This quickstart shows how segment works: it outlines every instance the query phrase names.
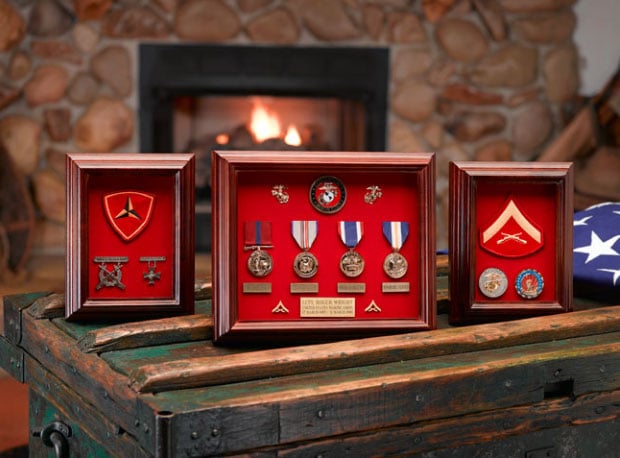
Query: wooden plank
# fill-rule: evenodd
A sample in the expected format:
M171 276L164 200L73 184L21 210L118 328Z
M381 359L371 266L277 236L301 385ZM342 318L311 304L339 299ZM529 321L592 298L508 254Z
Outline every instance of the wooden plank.
M51 293L43 292L38 293L24 294L5 296L3 301L4 335L12 344L19 344L22 336L22 311L31 305L33 301Z
M26 378L31 390L31 428L40 428L53 420L60 420L72 427L72 436L69 441L71 456L104 456L100 453L105 450L109 456L130 456L135 458L152 456L140 447L134 438L116 423L114 415L105 415L89 403L84 401L76 392L44 368L32 358L26 358ZM52 414L44 415L50 406L54 408Z
M426 453L442 448L451 443L451 448L473 446L478 450L485 444L496 442L513 437L522 437L535 432L564 430L575 425L598 425L602 423L617 422L620 418L620 390L579 396L571 400L565 398L546 400L533 404L449 418L444 420L416 422L400 426L353 435L333 437L309 443L297 444L278 448L276 456L290 458L305 456L318 456L329 450L328 456L348 457L371 456L388 456L392 455ZM265 453L274 452L276 449L266 449ZM535 448L534 444L530 443L530 448ZM512 448L513 452L517 453L517 448ZM613 443L607 441L607 447ZM608 441L614 437L607 437Z
M571 377L576 394L585 387L599 391L620 390L620 332L602 335L414 360L227 385L140 395L140 410L164 411L174 413L173 434L177 441L176 456L191 453L185 447L208 447L209 453L220 454L244 451L231 442L227 445L235 448L216 448L205 430L198 430L199 437L192 443L190 435L199 418L209 418L208 426L226 438L232 425L223 422L233 418L244 425L256 416L256 408L277 408L278 416L269 424L261 424L261 439L278 434L278 441L270 445L276 445L356 433L429 420L436 420L544 401L547 387ZM606 376L596 386L591 383L592 372L605 366Z
M50 318L56 318L64 316L65 299L65 295L60 293L52 293L52 294L39 298L33 302L33 304L26 310L30 315L37 319Z
M620 330L620 307L608 307L571 313L513 321L390 336L345 341L334 343L273 349L215 357L210 356L168 361L156 364L147 364L137 368L131 376L132 388L139 392L162 391L228 383L294 374L315 372L396 361L409 360L426 357L475 351L604 333Z
M101 353L100 357L107 362L112 369L125 375L129 375L137 367L147 364L161 364L171 360L180 360L189 358L223 356L229 354L241 352L245 350L238 348L229 348L215 347L211 341L196 341L136 348Z
M213 318L202 315L189 315L170 318L143 321L116 325L90 331L80 338L77 343L79 349L86 352L99 352L180 342L211 339L213 328Z

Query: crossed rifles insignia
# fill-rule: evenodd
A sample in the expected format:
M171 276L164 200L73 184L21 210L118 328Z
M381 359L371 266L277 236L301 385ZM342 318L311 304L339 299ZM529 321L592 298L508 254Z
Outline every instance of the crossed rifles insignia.
M124 191L104 195L104 206L106 218L114 230L124 241L128 242L134 239L143 231L150 221L153 209L155 198L153 195L132 191Z
M543 245L543 234L540 228L535 225L519 208L516 204L513 199L509 199L503 208L496 217L491 220L490 224L480 231L480 244L485 250L503 257L522 257L533 253L539 250Z

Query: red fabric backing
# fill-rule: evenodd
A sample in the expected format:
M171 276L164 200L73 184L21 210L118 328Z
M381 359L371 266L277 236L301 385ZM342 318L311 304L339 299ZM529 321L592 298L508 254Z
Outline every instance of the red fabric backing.
M86 187L86 194L88 200L85 231L88 235L87 250L84 261L88 266L88 299L166 299L173 298L174 234L175 223L174 204L174 176L154 174L136 176L129 172L109 173L101 174L94 172L89 175ZM104 195L122 191L135 191L155 196L150 222L144 228L134 239L126 242L113 229L105 215ZM115 287L104 287L97 291L95 288L99 282L99 264L92 259L99 256L125 256L130 259L122 266L122 282L126 287L125 291ZM157 262L155 270L161 274L160 280L156 280L154 285L149 285L142 275L148 272L147 263L138 261L142 256L165 256L166 260ZM107 269L111 271L113 264L109 262Z
M475 302L482 303L512 302L537 301L555 301L556 275L557 210L557 187L553 184L508 184L493 182L485 182L477 184L476 197L476 230L475 277ZM521 257L505 257L494 254L482 248L480 242L480 232L486 229L505 207L510 197L531 223L542 231L543 245L537 252ZM501 269L508 277L508 289L500 298L491 299L482 294L478 286L478 279L483 270L493 267ZM518 273L525 269L533 269L539 272L544 280L544 288L540 296L534 299L524 299L519 296L515 288L515 283Z
M419 318L419 298L420 259L418 255L420 248L419 196L416 174L404 174L400 172L342 172L331 169L329 175L335 176L343 182L347 192L346 203L340 211L334 214L323 214L313 208L308 197L312 182L323 174L312 172L271 172L264 174L253 172L241 172L238 177L237 237L238 274L238 316L240 321L267 320L300 320L300 297L355 297L356 320L371 319L396 319ZM382 282L393 281L383 271L384 258L393 251L382 233L382 221L409 221L410 233L400 252L407 259L409 266L407 274L397 281L409 281L410 293L386 293L381 292ZM256 279L247 269L247 261L251 251L244 251L244 222L257 220L272 221L273 248L265 250L273 257L273 271L265 277ZM319 265L318 272L314 277L305 280L298 277L293 271L293 259L302 251L291 234L291 220L318 220L318 236L309 251L317 257ZM348 250L338 236L338 221L363 221L364 234L356 250L365 259L364 273L351 280L339 270L340 257ZM243 282L266 282L272 284L272 294L258 294L242 293ZM362 282L366 284L366 292L362 294L338 294L337 287L338 282ZM306 282L319 283L319 294L290 294L290 282L302 283ZM366 186L379 185L384 195L371 205L364 202ZM290 197L287 204L280 204L271 194L272 186L284 184ZM373 301L382 309L382 313L368 313L363 310ZM271 313L281 300L290 313Z

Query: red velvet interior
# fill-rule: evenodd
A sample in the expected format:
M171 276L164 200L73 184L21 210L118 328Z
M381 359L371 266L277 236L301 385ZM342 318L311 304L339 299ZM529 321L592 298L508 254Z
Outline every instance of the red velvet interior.
M418 319L420 314L418 301L420 277L420 209L417 174L391 171L377 173L365 171L340 171L336 168L330 168L329 173L292 171L270 173L240 172L238 176L237 215L238 312L239 321L268 320L300 320L300 297L355 297L355 320L372 319ZM409 266L407 274L397 281L408 281L410 285L410 293L382 293L382 282L396 281L388 277L383 270L384 258L393 251L382 232L382 221L407 221L410 225L410 232L400 251L408 261ZM273 257L273 271L265 277L256 279L246 267L251 251L244 250L244 222L257 220L272 221L273 248L265 250ZM319 264L318 273L310 279L301 279L293 271L293 259L302 251L291 234L292 220L318 220L318 236L309 251L316 256ZM339 267L340 259L347 249L338 235L338 221L363 221L364 234L356 250L365 260L365 269L359 277L351 279L342 274ZM343 208L335 214L323 214L312 208L309 197L309 191L313 181L323 175L335 176L345 185L347 193L346 202ZM242 286L246 282L266 282L272 284L272 294L257 294L243 293ZM336 292L338 282L363 282L367 286L364 294L344 294ZM319 283L319 294L292 294L289 287L292 282L299 283L308 282ZM364 201L366 188L372 185L379 185L384 195L371 205ZM288 203L280 204L271 193L273 185L286 185L289 196ZM382 309L382 313L368 313L363 310L373 301ZM290 313L271 313L281 300Z
M475 291L475 302L491 304L501 302L543 302L555 300L556 290L556 270L557 252L556 248L557 236L557 188L554 184L534 183L514 184L486 181L477 183L475 206L476 216ZM511 197L516 205L532 224L542 231L543 246L533 253L520 257L499 256L482 248L480 233L490 225L504 208ZM482 294L478 286L478 278L486 268L500 268L507 275L508 287L505 293L498 298L491 299ZM544 289L536 299L524 299L518 295L515 284L518 273L525 269L533 269L539 272L544 280ZM513 225L514 220L508 224Z
M105 174L94 172L90 173L86 185L87 203L84 232L87 238L85 257L83 261L87 266L88 299L156 299L173 298L174 252L174 233L175 223L174 200L174 175L146 174L141 173L139 177L130 172L110 172L106 170ZM123 191L135 191L155 196L150 221L136 237L129 241L124 241L113 229L105 214L104 195ZM99 282L99 264L92 259L100 256L124 256L130 259L122 266L122 282L126 287L125 291L115 287L104 287L98 290L95 289ZM164 256L166 260L157 262L155 271L160 273L160 279L150 286L143 276L149 270L146 262L139 262L140 257L149 257ZM107 269L112 271L113 263L108 263ZM144 208L138 211L144 214Z

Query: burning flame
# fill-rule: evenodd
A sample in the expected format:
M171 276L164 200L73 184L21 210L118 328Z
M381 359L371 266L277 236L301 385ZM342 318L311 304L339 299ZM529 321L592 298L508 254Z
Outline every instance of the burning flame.
M275 114L269 112L260 102L256 102L252 111L250 125L250 130L254 136L255 140L259 143L271 138L278 138L281 136L282 132L279 119Z
M255 100L253 106L249 125L249 129L256 142L260 143L266 140L274 138L281 138L287 144L293 146L300 146L302 142L301 136L297 128L293 125L288 127L286 134L284 134L278 114L271 111L259 100Z
M302 143L301 137L299 132L295 126L291 125L288 129L286 134L284 138L284 142L289 145L294 146L300 146Z

